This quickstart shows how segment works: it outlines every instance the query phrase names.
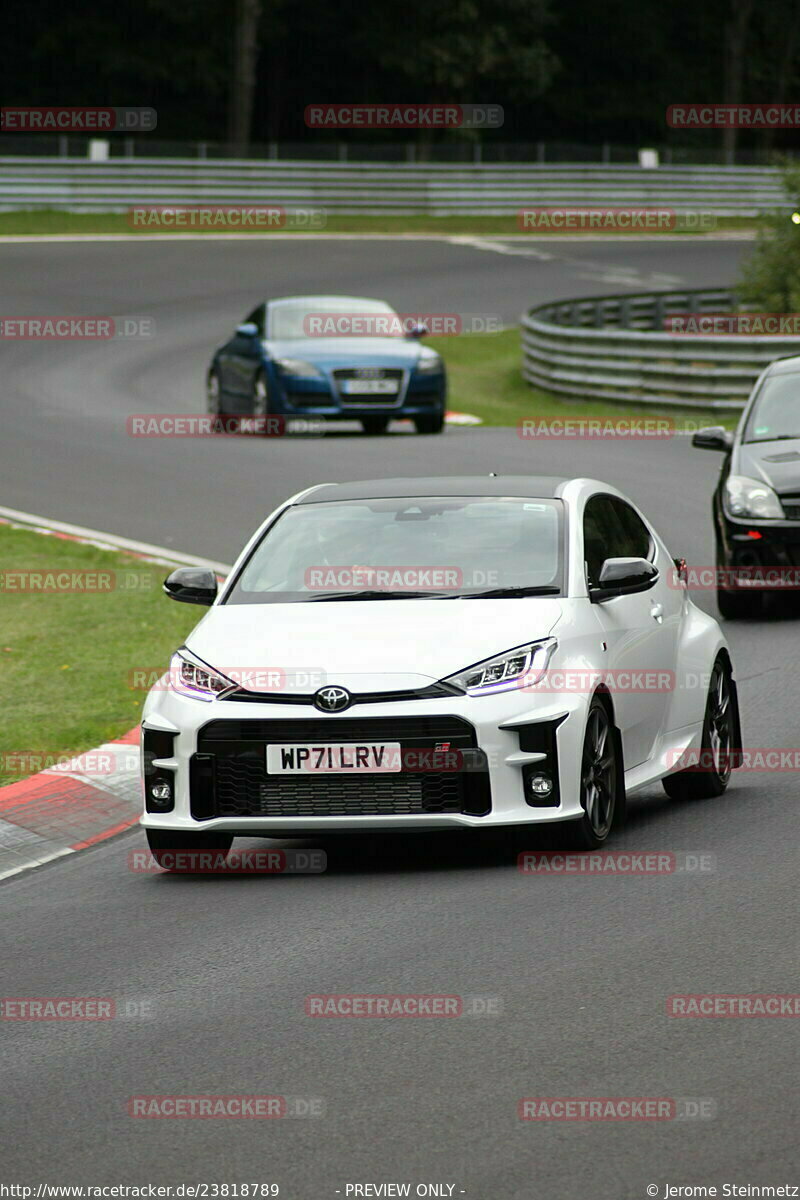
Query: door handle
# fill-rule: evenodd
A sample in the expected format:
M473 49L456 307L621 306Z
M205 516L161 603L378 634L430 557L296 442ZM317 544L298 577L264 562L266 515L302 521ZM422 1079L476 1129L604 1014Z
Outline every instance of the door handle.
M663 620L663 605L660 603L655 603L651 605L650 614L660 624Z

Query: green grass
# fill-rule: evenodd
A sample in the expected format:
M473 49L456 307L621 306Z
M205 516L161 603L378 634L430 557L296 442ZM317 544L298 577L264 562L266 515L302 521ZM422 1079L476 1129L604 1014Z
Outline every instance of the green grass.
M4 756L32 752L54 758L87 750L122 735L139 722L145 692L132 686L131 670L167 667L172 651L181 644L201 614L199 610L169 601L160 586L169 569L82 544L0 525L0 589L3 617L0 633L0 708L4 714L0 730L0 783L8 783L26 774ZM128 586L92 594L24 592L13 590L9 572L47 572L80 571L120 573Z
M401 216L330 215L323 232L337 233L408 234L439 234L445 236L511 236L520 235L516 217L458 215L435 218L424 214ZM33 210L0 213L0 235L106 234L169 233L169 229L152 226L137 230L132 227L125 213L72 213L53 210ZM753 219L742 217L719 217L715 231L738 230L754 230L757 224ZM590 230L584 232L571 230L571 237L605 237L602 231ZM536 237L552 236L545 231L536 230ZM628 236L621 229L613 236ZM658 238L658 231L649 235ZM194 232L189 227L183 232ZM207 232L225 232L218 229ZM254 233L265 233L256 229ZM197 232L205 231L198 227Z
M687 423L693 429L700 425L722 425L734 429L739 419L739 413L708 409L686 409L594 401L572 401L551 396L526 384L521 377L521 354L519 329L509 329L497 334L474 334L426 339L426 343L441 353L447 366L449 383L448 408L480 416L486 425L499 426L515 425L522 419L552 420L601 418L606 420L667 417L678 428Z

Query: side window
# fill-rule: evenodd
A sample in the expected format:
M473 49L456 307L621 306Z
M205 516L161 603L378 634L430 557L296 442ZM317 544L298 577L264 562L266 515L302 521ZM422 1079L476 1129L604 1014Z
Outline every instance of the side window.
M610 502L616 515L618 524L622 532L622 548L616 551L615 556L624 557L637 557L647 559L652 559L655 548L650 533L636 512L625 502L616 498L611 498Z
M248 315L243 323L248 323L255 324L258 328L260 337L264 339L266 330L266 304L261 304Z
M584 559L587 578L587 583L591 586L597 584L603 561L607 558L619 556L616 544L618 540L617 521L610 503L610 498L606 496L593 496L588 501L584 510L583 526L584 546Z

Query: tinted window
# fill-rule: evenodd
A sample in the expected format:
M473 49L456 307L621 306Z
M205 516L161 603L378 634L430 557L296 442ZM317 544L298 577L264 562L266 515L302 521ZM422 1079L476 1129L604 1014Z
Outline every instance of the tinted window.
M652 540L649 531L633 509L625 502L610 496L594 496L587 502L584 512L584 560L586 565L587 581L590 585L597 585L602 564L606 558L629 557L650 558L653 550Z
M618 544L624 547L614 556L623 557L637 557L650 559L653 547L651 536L647 528L634 510L626 503L613 497L611 503L618 520L622 535L622 541Z

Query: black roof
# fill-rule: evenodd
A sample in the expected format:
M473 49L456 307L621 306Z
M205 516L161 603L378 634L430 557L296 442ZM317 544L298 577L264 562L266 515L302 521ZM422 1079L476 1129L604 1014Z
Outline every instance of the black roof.
M321 485L300 499L298 504L310 504L346 500L442 496L502 496L532 498L555 498L560 488L568 481L565 477L508 475L487 476L453 476L383 479Z

